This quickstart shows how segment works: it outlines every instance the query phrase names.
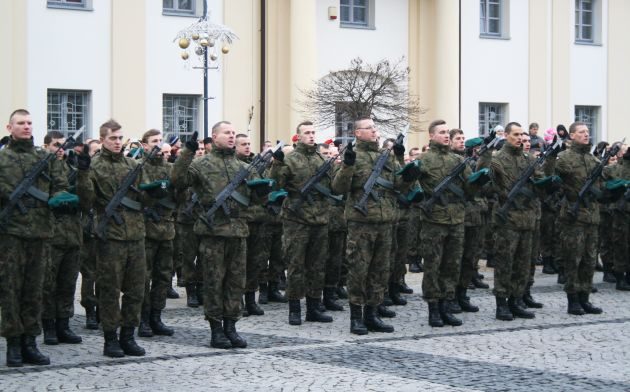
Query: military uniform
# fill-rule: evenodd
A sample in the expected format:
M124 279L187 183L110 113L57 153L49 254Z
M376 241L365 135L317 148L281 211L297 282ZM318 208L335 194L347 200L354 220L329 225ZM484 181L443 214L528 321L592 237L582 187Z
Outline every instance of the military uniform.
M181 265L183 278L186 287L187 301L187 306L192 307L197 307L203 303L203 264L201 260L198 256L199 244L199 239L194 231L194 225L198 216L201 212L196 195L194 195L190 188L177 190L178 210L176 216L176 231L177 251L173 257L179 261L177 263Z
M12 366L22 366L22 360L29 363L44 364L50 363L49 359L37 351L34 337L41 333L39 322L41 316L43 279L45 275L46 243L52 237L53 217L47 203L28 196L22 199L27 210L24 215L15 209L0 227L0 293L1 320L0 325L0 334L7 339L7 365ZM46 156L47 152L35 150L32 140L17 140L11 139L7 147L0 151L0 208L5 206L12 192L32 166ZM54 159L44 171L50 180L39 175L34 184L37 189L51 195L68 189L67 179L62 174L61 162Z
M618 289L625 291L629 289L630 271L630 200L627 199L628 195L627 184L624 193L617 200L609 204L609 213L612 219L600 223L600 227L607 226L611 228L610 233L611 237L607 244L611 247L607 261L612 261ZM626 158L627 154L616 165L610 166L604 172L606 177L610 179L630 181L630 160ZM601 258L604 259L603 253Z
M336 291L338 285L341 280L341 273L342 267L345 257L347 229L347 223L344 216L345 204L345 197L341 200L330 200L330 208L328 230L328 257L325 268L324 304L328 310L335 310L340 311L344 308L335 301ZM342 167L338 164L334 164L333 171L335 173Z
M83 244L80 248L81 297L80 302L86 313L86 329L98 329L97 315L98 295L98 288L96 285L96 270L97 248L98 241L95 235L95 229L96 225L95 218L95 212L92 208L82 214L81 220L81 224L83 235Z

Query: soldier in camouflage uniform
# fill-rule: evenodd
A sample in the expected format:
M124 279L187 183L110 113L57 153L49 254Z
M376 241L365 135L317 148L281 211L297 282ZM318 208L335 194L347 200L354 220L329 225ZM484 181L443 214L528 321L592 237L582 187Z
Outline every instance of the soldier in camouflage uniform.
M236 190L226 202L229 209L229 215L222 207L215 213L212 223L208 221L205 213L215 201L215 197L227 186L235 175L248 165L236 159L234 149L236 133L232 124L226 121L221 121L212 127L213 150L201 158L192 160L199 146L196 141L189 141L174 165L171 178L176 188L181 189L191 187L198 196L202 212L194 224L194 233L199 236L199 257L203 263L204 285L204 311L211 328L211 346L217 348L242 348L247 346L247 341L237 333L235 325L241 314L240 305L245 286L246 272L246 240L249 233L246 220L247 206L256 202L257 192L252 192L245 183L239 184ZM254 179L258 174L250 172L248 179Z
M289 194L284 201L281 216L283 220L283 252L288 265L287 288L286 292L289 302L289 325L301 325L301 314L300 299L306 297L307 306L306 321L323 322L332 322L332 317L324 313L320 307L325 277L325 267L328 254L328 229L329 203L326 196L318 191L309 195L311 200L302 200L299 191L303 184L311 178L325 161L324 157L316 151L315 136L315 128L311 122L304 122L297 125L298 142L295 150L285 156L281 151L276 152L270 176L277 182L278 188L285 189ZM320 189L330 189L330 176L325 176L319 183Z
M163 158L162 153L158 153L148 160L144 167L143 180L149 183L140 185L154 201L153 205L144 207L146 235L145 239L146 273L144 297L141 313L141 320L137 336L150 337L154 335L170 336L174 334L174 330L163 323L161 319L161 312L165 308L167 296L167 290L171 287L174 255L173 242L175 235L175 218L176 204L174 198L174 191L170 185L169 181L172 165ZM151 129L142 136L143 149L147 154L156 146L160 146L163 142L161 130Z
M567 294L568 306L568 314L581 315L586 313L599 314L603 310L592 305L589 301L597 254L599 214L599 202L592 197L588 207L581 203L576 217L570 216L569 211L577 200L577 195L589 175L600 162L590 153L589 132L588 128L584 123L576 122L569 127L569 134L571 141L571 147L559 154L555 167L555 172L562 180L562 186L567 202L560 211L559 220L562 226L562 234L560 240L562 244L564 267L567 280L564 289ZM550 173L552 168L545 171Z
M53 216L45 200L39 200L29 194L21 199L27 211L23 214L16 210L12 211L10 215L0 226L0 306L1 310L0 333L7 341L7 367L18 367L26 363L46 366L51 360L37 349L35 337L41 333L39 322L41 315L43 279L45 275L46 243L52 236ZM39 161L46 156L47 152L35 150L32 138L32 121L29 112L20 108L12 113L6 128L10 136L9 144L0 151L0 206L3 210L11 194L27 172ZM51 195L66 191L68 187L67 180L63 175L60 161L53 159L44 172L48 177L38 176L33 185L39 192Z
M117 211L122 219L121 225L113 221L108 222L103 237L98 239L96 260L99 313L105 339L103 355L111 357L121 357L125 355L144 356L146 351L138 345L134 338L134 329L138 324L144 293L146 267L144 239L145 235L145 228L140 195L130 190ZM104 214L105 208L115 194L123 180L138 164L136 160L124 156L122 127L115 120L110 120L101 125L99 132L102 143L102 151L91 160L86 151L78 157L78 173L77 190L84 210L94 208L99 222L107 219ZM138 187L142 180L142 174L137 177L134 186ZM120 326L120 339L116 332ZM121 291L123 295L120 301Z
M69 320L74 314L74 298L79 270L80 257L80 248L82 244L82 236L81 217L78 205L72 207L56 208L53 212L55 220L53 237L50 243L50 259L44 283L43 298L42 324L44 332L44 343L55 345L61 342L75 344L82 342L82 338L74 333L69 327ZM65 137L60 131L50 131L44 139L44 148L51 153L57 152L57 159L62 163L63 175L70 180L70 174L76 171L64 157L64 151L58 149L65 143ZM74 186L74 180L69 184Z
M383 301L389 275L389 263L392 251L393 224L396 218L396 191L406 192L418 176L417 165L403 172L402 178L394 174L400 171L400 165L396 157L392 156L389 149L380 150L378 146L379 134L371 118L363 117L354 121L354 133L357 139L355 150L349 145L344 154L342 168L337 172L333 181L333 191L337 194L346 194L348 198L345 209L345 214L348 224L346 256L348 261L348 288L351 317L350 331L354 334L363 335L369 331L382 332L394 332L393 326L384 323L378 315L377 308ZM386 163L373 190L378 197L369 197L366 206L367 216L354 207L363 195L363 187L370 176L376 162L383 153L388 155ZM395 143L393 148L397 156L404 155L404 146Z
M199 240L194 231L194 224L200 211L197 197L190 188L176 190L176 194L178 203L178 208L176 224L176 241L178 241L177 252L174 256L182 266L182 273L185 283L187 299L187 306L195 308L203 304L203 273L201 260L198 256Z

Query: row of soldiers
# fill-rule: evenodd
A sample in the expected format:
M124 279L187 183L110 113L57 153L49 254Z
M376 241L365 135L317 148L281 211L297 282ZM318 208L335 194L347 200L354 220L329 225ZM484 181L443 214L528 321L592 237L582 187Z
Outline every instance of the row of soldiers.
M101 151L91 155L89 144L75 157L72 168L65 164L63 135L49 135L45 141L49 152L34 149L30 116L24 109L12 113L9 123L10 143L0 154L1 195L5 211L30 169L51 152L56 154L2 225L2 334L7 340L7 365L20 367L23 362L47 365L50 361L35 345L41 316L46 342L80 343L81 339L68 326L79 267L79 252L83 252L82 287L94 295L81 295L90 327L96 328L96 304L105 339L104 356L145 355L133 336L137 326L139 336L172 335L175 331L160 320L173 272L173 258L181 259L189 306L202 305L211 329L211 346L219 348L246 347L247 342L236 330L244 295L247 314L263 314L254 297L257 289L262 290L258 300L288 301L290 325L302 324L301 299L306 298L306 321L332 322L325 310L341 310L334 299L345 258L352 333L393 332L394 328L380 319L393 314L383 304L386 297L403 304L407 230L419 226L420 253L424 259L423 298L428 302L430 326L462 325L453 312L477 310L465 293L474 276L484 227L502 234L493 250L498 320L535 317L526 307L538 306L529 293L533 277L531 266L534 234L540 210L539 196L553 194L561 187L565 201L557 216L562 229L565 283L570 314L601 313L589 300L597 242L598 198L579 201L577 216L568 217L568 206L578 200L577 191L599 162L588 151L588 128L579 122L570 127L572 146L563 153L558 142L545 151L544 172L523 149L523 131L517 123L507 124L504 148L493 154L494 135L465 142L461 131L452 133L443 120L429 125L430 147L421 159L406 163L402 136L379 149L380 135L371 117L361 118L354 122L355 143L347 143L337 158L322 156L315 142L315 127L309 122L298 124L295 150L279 147L252 157L246 135L237 135L231 123L223 120L212 127L212 151L202 156L196 138L187 142L173 165L166 161L161 131L151 130L142 135L144 158L138 160L124 156L122 127L112 119L100 127ZM628 178L628 163L607 171L611 193L623 201ZM530 166L534 167L516 196L510 191ZM285 267L287 272L286 300L277 289ZM488 209L488 195L494 195L495 205ZM468 150L469 158L453 153ZM619 280L627 279L627 267Z

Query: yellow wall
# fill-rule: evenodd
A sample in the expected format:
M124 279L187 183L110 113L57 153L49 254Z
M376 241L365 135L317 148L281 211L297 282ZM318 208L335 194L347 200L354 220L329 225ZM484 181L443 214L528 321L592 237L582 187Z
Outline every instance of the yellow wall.
M566 0L553 0L552 7L552 82L551 115L552 124L569 124L573 122L573 110L571 106L570 96L571 92L570 77L570 49L574 41L571 35L573 31L570 24L573 19L571 12L571 2Z
M612 142L617 141L627 136L626 142L629 143L630 135L628 128L626 115L630 101L630 48L627 41L630 36L630 25L627 20L630 13L630 3L626 0L609 0L608 7L608 111L608 130L607 141Z
M551 16L548 0L530 0L529 5L529 83L528 94L529 98L528 107L529 111L528 116L529 122L539 122L544 129L545 124L549 124L550 118L549 104L550 104L548 95L549 85L548 81L550 56L548 51L549 45L549 34L548 27Z
M27 60L27 1L0 0L0 38L0 51L4 58L0 64L0 124L4 128L12 111L19 108L29 109L27 105L27 72L26 68Z

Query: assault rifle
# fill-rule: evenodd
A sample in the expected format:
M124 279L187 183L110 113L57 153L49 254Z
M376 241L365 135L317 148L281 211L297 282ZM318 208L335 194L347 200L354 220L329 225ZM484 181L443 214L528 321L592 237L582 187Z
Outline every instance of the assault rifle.
M258 173L261 178L263 176L265 171L271 164L273 156L273 151L284 146L284 142L279 141L274 149L275 150L269 149L261 153L262 157L256 169Z
M266 159L270 160L274 153L284 145L281 141L273 149L265 151L265 153L256 155L251 163L245 167L242 167L233 178L230 183L228 183L215 198L213 203L206 213L205 218L205 222L208 227L212 229L215 214L219 209L223 210L227 217L230 213L230 209L226 202L230 197L235 198L236 193L236 189L240 186L242 182L246 180L249 175L251 170L260 170L260 167L264 164Z
M47 176L44 170L48 168L51 161L56 159L58 152L65 149L75 141L84 131L84 127L81 127L74 135L69 137L54 153L49 153L35 164L24 176L10 195L6 205L0 212L0 227L2 227L7 219L15 208L17 207L21 214L25 215L28 211L27 207L23 204L22 199L27 194L32 197L43 202L47 202L48 195L33 186L40 175Z
M556 148L560 147L563 143L562 139L558 137L555 141L554 144L541 153L538 158L525 169L513 185L508 194L505 203L497 210L497 214L504 222L507 221L507 215L509 210L514 204L516 198L522 194L529 197L535 197L535 194L526 188L525 185L529 182L532 175L537 167L541 166L548 157Z
M589 195L592 194L597 197L600 191L593 188L594 185L601 176L604 168L612 157L618 154L619 150L625 141L625 137L621 142L614 143L609 150L606 151L600 162L590 173L586 181L578 193L578 197L576 201L567 212L574 220L577 219L580 206L583 205L588 208L590 204L589 199Z
M441 205L447 205L448 201L446 195L446 191L449 190L454 193L463 197L462 189L453 184L453 181L460 176L460 175L475 158L472 156L467 157L467 158L452 169L447 176L442 179L434 188L430 198L420 204L420 207L428 217L431 217L435 203L439 201ZM496 146L501 139L495 136L490 142L481 146L479 150L478 155L480 156Z
M366 217L368 215L367 206L368 197L372 196L377 201L379 197L374 191L374 187L377 183L382 182L380 175L388 159L390 152L395 144L403 144L407 132L409 128L408 125L404 132L398 135L394 144L390 147L385 149L378 158L367 181L366 182L363 187L363 193L360 199L353 207Z
M135 182L137 178L140 174L145 164L157 154L162 148L157 144L144 159L131 170L127 174L116 191L111 199L106 206L104 215L99 219L96 231L96 235L101 239L106 239L106 230L110 219L113 219L117 225L121 225L124 221L117 210L121 204L126 205L124 204L137 203L126 198L126 194ZM139 150L138 149L134 155L138 154Z

